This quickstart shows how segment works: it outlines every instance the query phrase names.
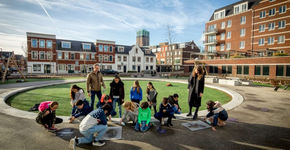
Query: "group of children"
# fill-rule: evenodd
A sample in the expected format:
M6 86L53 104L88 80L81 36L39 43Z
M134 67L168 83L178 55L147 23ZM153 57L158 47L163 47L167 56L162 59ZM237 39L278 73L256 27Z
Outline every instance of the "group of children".
M174 94L163 98L158 111L156 107L158 93L151 82L148 83L146 92L147 96L147 101L141 103L143 95L142 90L138 81L135 81L130 91L130 97L131 101L124 102L124 85L119 76L115 76L110 85L110 95L103 94L96 106L97 110L86 100L83 89L76 85L73 85L71 89L71 99L70 103L72 106L71 118L70 116L69 121L71 123L76 120L80 120L79 131L85 137L71 139L70 146L73 150L76 145L80 144L93 142L93 146L101 146L105 144L104 142L100 141L107 128L107 120L111 120L111 117L116 115L116 103L118 103L119 109L120 124L124 125L129 122L132 121L136 131L146 132L148 130L152 127L151 118L151 109L154 108L154 117L159 120L161 125L165 125L169 127L173 125L171 119L175 118L174 114L181 114L181 109L178 103L179 94ZM54 125L63 121L55 116L55 111L58 107L58 102L47 101L41 103L39 107L39 113L36 119L38 123L43 125L47 130L56 130ZM228 116L226 110L221 107L220 103L211 101L207 102L207 108L209 112L205 121L211 124L214 131L216 126L224 126ZM97 137L93 138L95 133L99 133ZM122 117L122 106L125 110ZM164 118L168 118L166 123L164 123Z

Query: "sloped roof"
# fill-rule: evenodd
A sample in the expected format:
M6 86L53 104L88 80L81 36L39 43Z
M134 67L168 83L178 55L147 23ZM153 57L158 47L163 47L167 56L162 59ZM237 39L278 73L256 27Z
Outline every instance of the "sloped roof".
M96 52L95 44L92 42L80 41L68 40L60 39L56 39L56 50L60 50L73 51L81 51L92 52ZM71 48L62 48L61 43L62 41L69 42L71 42ZM89 50L84 50L82 44L83 43L87 43L91 44L91 49Z
M240 1L239 1L235 3L225 6L221 8L216 9L212 15L210 19L210 21L214 20L214 13L219 11L225 9L225 16L228 16L233 14L234 12L234 6L245 2L248 2L248 9L251 9L252 8L260 2L262 0L242 0Z
M151 50L147 48L141 47L141 49L144 53L145 56L155 56L155 55ZM146 50L150 51L150 54L148 54L145 52Z
M134 46L120 45L115 45L115 53L118 54L129 54L129 52L132 48ZM119 52L118 49L118 47L124 47L124 51L123 52Z

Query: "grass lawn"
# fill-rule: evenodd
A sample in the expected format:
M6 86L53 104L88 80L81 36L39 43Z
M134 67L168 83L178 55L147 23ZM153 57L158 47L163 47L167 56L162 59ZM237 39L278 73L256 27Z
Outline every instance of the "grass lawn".
M69 116L71 112L70 97L70 87L74 84L61 84L63 85L58 85L45 87L29 91L12 96L14 97L9 98L8 103L13 107L24 110L29 110L34 104L49 100L58 101L60 105L57 111L57 115ZM178 83L171 83L174 85L171 87L167 87L165 82L154 81L153 84L159 94L157 98L158 107L163 97L167 97L175 93L179 93L179 103L182 109L182 113L188 112L188 92L186 84ZM204 95L202 99L202 103L201 110L204 110L206 101L210 100L219 101L224 104L230 101L231 97L227 94L221 91L210 88L205 88ZM129 101L129 95L130 89L134 81L124 81L125 87L125 101ZM143 100L141 101L147 100L145 92L146 92L146 88L148 81L139 81L143 91ZM81 83L75 83L85 89L86 87L85 81ZM108 88L111 81L106 81L105 83ZM89 102L90 100L88 97L86 92L86 97ZM105 91L108 95L109 89Z

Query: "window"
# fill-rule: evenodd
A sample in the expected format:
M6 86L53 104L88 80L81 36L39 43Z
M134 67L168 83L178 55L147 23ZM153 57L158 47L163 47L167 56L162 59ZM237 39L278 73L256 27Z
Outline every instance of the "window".
M90 60L90 54L85 54L86 56L86 60Z
M136 70L136 66L134 65L132 65L132 70Z
M66 60L70 59L69 58L68 52L65 52L64 55L64 59Z
M102 52L103 50L103 45L99 45L98 48L99 48L99 52Z
M240 30L240 35L241 37L245 36L245 33L246 29L244 28Z
M227 48L225 49L230 50L231 48L231 43L227 43Z
M286 11L286 5L282 5L284 6L280 6L279 9L279 13L285 13Z
M150 60L151 63L153 63L153 57L151 57Z
M75 66L70 64L68 65L67 66L68 71L72 71L75 70Z
M225 22L222 22L221 25L221 29L225 29Z
M76 54L72 53L71 52L70 59L74 60L75 59L75 55Z
M262 38L260 39L259 40L259 46L265 45L264 44L264 40L266 39Z
M269 67L270 66L267 65L263 66L263 75L269 75Z
M239 7L237 5L234 9L234 13L237 14L239 13Z
M246 11L247 9L247 4L242 4L242 12Z
M221 51L224 51L224 44L221 44L220 47L221 47Z
M138 62L141 62L141 57L138 57Z
M109 57L109 61L112 62L113 62L113 56L111 54Z
M149 57L146 57L146 61L148 64L149 60Z
M274 37L269 37L268 40L268 45L270 45L274 44Z
M126 62L127 60L127 56L123 56L123 61Z
M286 22L286 20L282 20L278 22L278 29L285 28Z
M240 22L241 24L245 24L246 22L246 16L242 16Z
M52 52L47 52L47 59L50 60L52 59Z
M138 53L138 49L136 47L135 52Z
M276 76L284 76L284 66L282 65L276 65Z
M233 21L229 20L227 22L227 26L229 29L232 25L232 22Z
M41 64L33 64L33 71L36 72L40 72L41 70Z
M227 68L227 72L228 74L232 74L232 66L228 66Z
M259 32L264 32L265 30L265 24L261 25L259 27Z
M136 62L136 57L134 55L132 58L133 63L134 62Z
M118 65L117 68L118 70L122 70L122 66L120 65Z
M118 56L117 58L120 63L122 58L121 57L121 56Z
M36 39L32 39L31 42L31 47L36 48L38 47L38 40Z
M285 43L285 35L280 35L282 36L278 36L278 43L280 44L281 43Z
M242 66L237 66L237 74L242 74Z
M250 74L249 73L249 66L244 66L243 74L246 75Z
M227 39L231 39L231 32L227 32Z
M261 75L261 66L255 66L255 75Z
M290 76L290 65L287 65L286 68L286 76Z
M39 40L39 48L45 48L45 40Z
M216 66L214 66L214 73L216 73L217 75L218 71L218 67Z
M276 8L273 8L269 10L269 16L274 16L275 14Z
M64 64L59 64L58 66L58 70L61 71L66 71L66 65Z
M222 66L222 74L226 74L227 70L226 72L226 66Z
M71 48L71 44L72 43L63 41L61 42L62 44L62 48Z
M98 61L101 62L103 62L103 55L99 55L98 57Z
M32 59L38 59L38 52L36 51L32 51Z
M86 50L91 50L91 44L85 43L83 43L83 49Z
M112 52L113 52L113 48L114 47L110 46L109 51Z
M248 9L248 3L246 3L248 2L244 3L234 6L234 14L236 14L247 11Z
M118 52L124 52L124 47L118 47Z
M240 41L240 49L244 49L245 47L245 41Z
M40 60L44 60L45 58L45 52L41 51L39 53L39 58Z
M221 33L221 40L224 40L225 38L225 33Z
M266 17L266 11L261 11L260 14L260 18L262 18Z
M84 60L84 54L82 52L80 55L80 60Z
M46 48L52 48L52 41L51 40L47 40L46 43Z
M58 52L57 55L58 53L57 57L58 59L62 59L62 52Z
M108 52L108 46L106 45L104 45L104 52Z
M95 60L95 54L91 54L91 60Z
M219 18L219 14L217 13L214 14L214 19L218 19Z
M108 56L106 54L104 57L104 62L108 62Z
M275 22L271 22L273 23L269 23L268 28L269 31L272 30L276 29L275 28Z

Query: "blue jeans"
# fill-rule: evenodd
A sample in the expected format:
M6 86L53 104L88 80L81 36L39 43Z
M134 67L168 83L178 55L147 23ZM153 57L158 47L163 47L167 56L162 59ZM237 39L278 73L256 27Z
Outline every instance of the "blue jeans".
M146 132L150 127L150 122L147 127L146 125L146 121L141 121L141 128L138 122L136 123L135 128L136 131Z
M120 98L114 98L113 101L113 112L117 112L115 111L116 107L116 103L118 103L119 109L119 117L122 118L122 108L121 103L119 99Z
M76 112L77 108L78 107L74 106L72 108L71 116L72 115Z
M226 111L227 110L224 110L216 114L214 114L213 119L213 126L217 126L218 122L218 118L224 121L226 121L228 119L228 115Z
M174 105L173 109L175 114L181 114L181 110L179 113L178 111L178 107L175 107Z
M102 96L102 92L100 91L93 91L89 92L91 93L91 101L90 106L93 111L94 109L95 96L97 95L97 96L99 100L99 102L98 102L99 104Z
M94 142L94 141L98 141L102 138L106 131L107 127L107 125L103 125L102 124L94 126L89 129L85 131L80 131L80 133L85 137L82 137L78 138L78 144L82 144ZM93 141L94 133L98 133L97 137Z

